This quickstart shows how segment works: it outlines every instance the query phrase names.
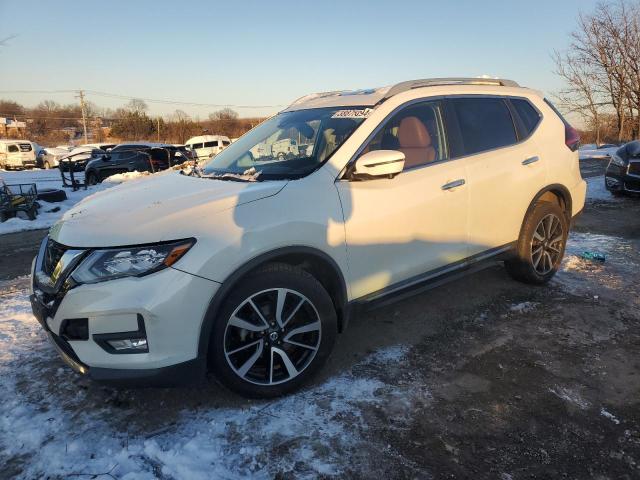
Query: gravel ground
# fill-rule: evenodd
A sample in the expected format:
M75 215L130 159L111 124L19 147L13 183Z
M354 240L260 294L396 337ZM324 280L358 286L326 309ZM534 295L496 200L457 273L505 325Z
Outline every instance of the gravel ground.
M620 479L640 478L640 285L639 198L613 200L597 188L601 179L593 179L593 193L570 239L563 267L551 284L536 288L513 282L499 265L402 302L359 315L340 338L328 366L308 389L273 402L245 401L210 382L196 387L176 389L112 390L75 376L59 361L28 311L25 277L9 280L0 285L0 478L190 478L458 478L519 479L523 478ZM584 250L596 250L608 256L605 263L591 263L579 257Z

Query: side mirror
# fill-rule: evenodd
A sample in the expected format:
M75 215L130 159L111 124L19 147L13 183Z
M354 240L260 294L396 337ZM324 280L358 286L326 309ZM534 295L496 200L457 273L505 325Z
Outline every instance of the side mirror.
M357 159L349 179L358 180L366 180L378 178L392 178L401 173L404 167L405 159L404 153L394 150L379 150L366 153Z

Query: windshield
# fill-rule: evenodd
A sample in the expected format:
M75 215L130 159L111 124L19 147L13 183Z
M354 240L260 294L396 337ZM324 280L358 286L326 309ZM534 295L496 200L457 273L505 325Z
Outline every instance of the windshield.
M260 180L271 179L292 179L302 177L312 172L330 157L366 118L368 110L351 106L351 109L339 108L321 108L281 113L259 125L207 162L203 168L204 175L244 174L249 171Z

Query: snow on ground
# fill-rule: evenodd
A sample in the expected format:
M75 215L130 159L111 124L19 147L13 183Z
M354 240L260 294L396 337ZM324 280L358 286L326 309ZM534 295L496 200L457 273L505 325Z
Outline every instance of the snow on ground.
M528 313L536 309L540 305L536 302L532 302L527 301L514 304L510 305L509 308L510 311L516 313Z
M586 178L587 186L587 200L597 201L618 202L622 200L620 197L614 197L605 187L605 183L604 176L597 176L597 177Z
M74 191L70 188L63 188L67 195L67 201L51 203L38 200L41 206L37 218L32 221L28 220L25 214L19 213L20 217L12 218L0 224L0 235L8 233L30 230L48 228L60 218L63 214L77 203L92 194L120 183L142 177L141 172L128 172L130 173L117 175L98 185ZM49 188L56 188L63 189L62 181L59 169L45 170L34 169L23 171L8 171L0 170L0 178L7 184L36 183L38 189ZM77 172L76 179L83 181L83 172Z
M573 293L589 293L598 297L604 290L614 291L635 285L640 267L640 256L638 252L638 242L617 237L577 232L571 232L566 247L565 254L560 271L552 281L561 284L569 291ZM605 255L605 262L584 259L580 256L585 252L597 252Z
M142 172L134 171L132 172L127 172L113 175L104 180L103 183L118 184L127 181L137 179L142 177L152 175L148 172Z
M393 395L391 403L398 408L397 414L404 419L412 407L412 398L417 395L422 403L429 400L429 393L415 387L390 387L371 370L387 371L402 361L408 351L403 347L392 347L374 354L348 372L330 379L320 385L271 402L255 402L241 406L207 407L181 412L175 421L156 431L129 431L126 426L137 407L118 409L95 397L96 384L80 389L75 376L60 360L31 313L23 278L22 284L0 287L0 324L0 477L3 466L19 478L67 477L77 474L95 474L109 472L115 477L124 479L181 478L198 479L247 477L252 478L272 478L276 472L292 472L296 478L316 478L322 475L339 475L363 446L362 433L367 429L362 415L363 406L371 407Z

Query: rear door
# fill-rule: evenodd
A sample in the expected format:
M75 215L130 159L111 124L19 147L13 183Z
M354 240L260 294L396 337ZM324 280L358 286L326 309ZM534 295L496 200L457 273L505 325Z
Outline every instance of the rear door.
M545 161L538 147L534 133L540 121L540 113L524 98L525 104L518 104L518 108L529 114L526 120L522 119L509 99L496 96L465 96L447 98L448 116L454 123L450 137L455 154L466 158L469 198L469 254L473 255L489 250L506 248L518 238L524 214L534 196L545 185L546 177Z

